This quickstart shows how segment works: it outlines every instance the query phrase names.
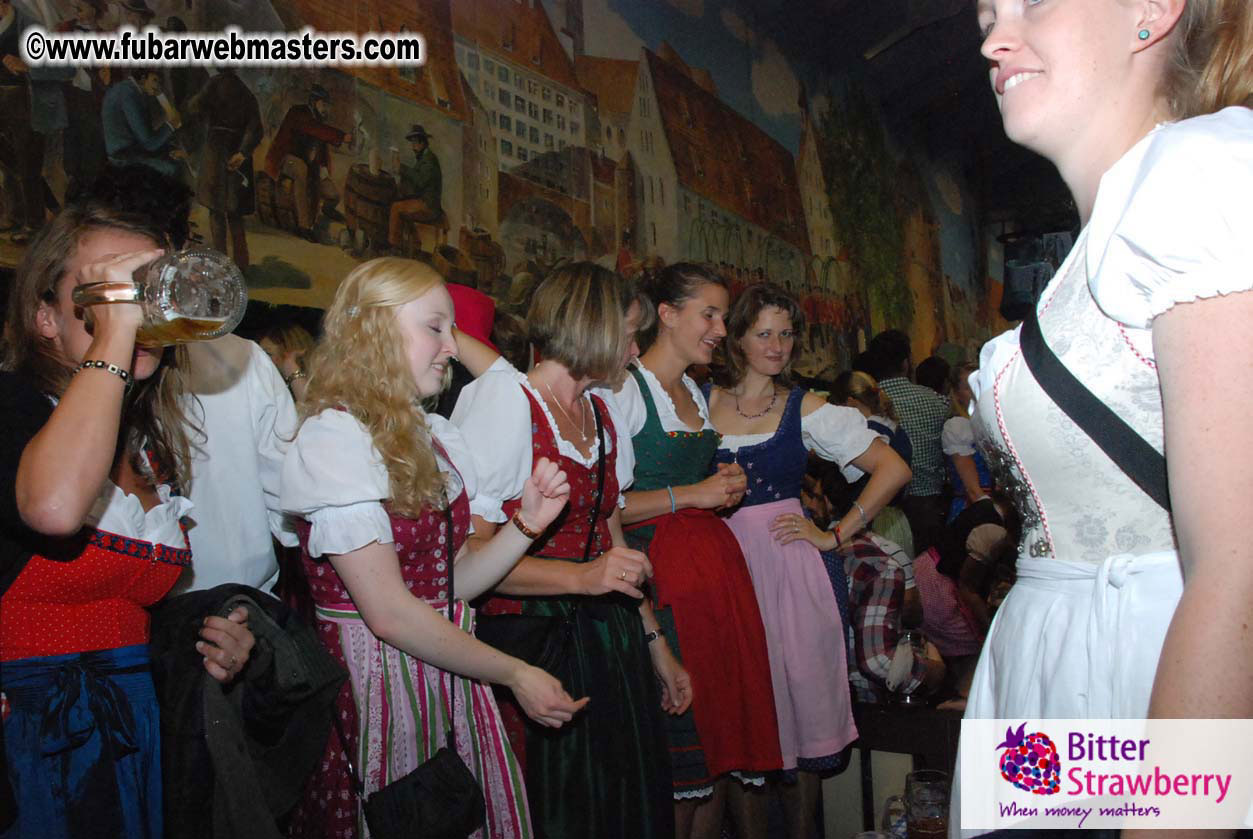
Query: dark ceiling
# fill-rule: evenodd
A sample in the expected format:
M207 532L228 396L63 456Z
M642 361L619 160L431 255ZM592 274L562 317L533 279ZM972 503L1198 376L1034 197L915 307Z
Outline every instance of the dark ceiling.
M756 26L774 36L785 52L805 56L838 77L845 74L865 80L878 97L892 133L936 160L951 161L962 168L979 204L982 219L988 222L1005 221L1030 229L1066 227L1078 222L1068 192L1053 166L1044 159L1011 143L1004 135L980 45L973 0L749 0Z

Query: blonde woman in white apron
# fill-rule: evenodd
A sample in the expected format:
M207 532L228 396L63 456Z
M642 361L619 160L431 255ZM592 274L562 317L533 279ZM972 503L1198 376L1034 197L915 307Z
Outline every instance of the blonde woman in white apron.
M1053 161L1071 191L1084 225L1078 241L1036 305L1037 341L1030 323L988 342L972 382L978 443L997 479L1014 497L1024 522L1017 581L993 622L974 677L967 718L1253 717L1253 636L1246 629L1253 596L1253 546L1239 522L1253 493L1253 425L1246 414L1253 398L1253 260L1247 199L1253 187L1253 64L1253 13L1247 0L981 0L976 4L992 81L1008 137ZM1053 377L1027 361L1052 355L1103 406L1127 424L1116 433L1059 406ZM1143 448L1137 466L1115 461L1083 428L1092 428ZM959 793L955 792L949 832L960 834Z

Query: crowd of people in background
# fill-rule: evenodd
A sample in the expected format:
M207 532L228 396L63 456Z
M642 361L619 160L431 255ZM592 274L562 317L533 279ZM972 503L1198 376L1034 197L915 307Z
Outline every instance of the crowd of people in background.
M813 833L819 777L843 769L856 734L851 701L942 688L943 664L933 647L913 649L906 634L922 625L910 553L870 529L883 518L900 532L913 448L888 399L866 373L842 399L799 385L790 372L805 313L784 288L761 281L732 298L718 271L685 262L652 270L634 282L590 263L562 263L535 285L523 330L486 295L445 282L425 263L392 257L365 262L342 282L317 339L295 323L272 324L252 342L234 336L178 347L135 349L136 307L91 305L90 330L69 298L77 284L121 280L186 233L174 199L138 194L166 185L134 169L113 171L36 238L9 308L6 408L24 421L6 460L14 485L6 525L12 582L0 604L6 696L17 724L5 726L21 827L107 803L126 833L177 834L194 822L198 803L160 781L185 775L189 730L160 737L158 705L193 701L171 686L184 669L144 664L146 643L177 660L178 622L199 615L204 627L186 641L211 677L260 698L277 631L312 649L301 701L316 749L295 749L305 773L288 788L280 823L294 836L359 836L366 827L356 802L430 759L449 732L487 801L486 835L717 836L728 818L743 837L763 834L770 794L778 791L793 835ZM44 701L62 689L70 661L98 691L119 692L145 726L123 753L105 729L64 768L83 788L41 784L49 769L25 759L45 746ZM511 616L561 626L556 662L474 639L519 631ZM950 619L977 635L979 622L954 593ZM444 617L454 562L458 570L451 624ZM865 357L874 361L895 333L873 341ZM256 710L245 700L237 724L246 731ZM91 784L116 762L118 783ZM262 662L250 654L264 633ZM449 418L433 410L442 394Z
M703 837L764 835L767 804L777 792L792 839L815 836L819 778L843 770L856 735L853 703L924 697L980 717L1250 716L1248 635L1224 635L1247 614L1253 565L1234 522L1249 488L1249 259L1242 225L1253 166L1249 73L1221 60L1253 45L1253 14L1241 0L1043 4L980 0L979 13L1008 132L1057 163L1078 201L1086 229L1028 325L987 343L979 360L922 359L901 329L881 331L833 382L800 382L791 369L807 322L803 303L764 276L733 291L716 265L656 265L631 280L591 263L560 263L534 282L524 320L494 316L490 297L449 284L427 263L390 256L361 263L340 284L317 337L277 324L255 344L235 335L188 346L138 346L139 306L74 303L77 285L118 282L185 238L189 192L164 185L151 166L108 171L33 236L7 305L0 401L6 420L1 507L0 683L10 836L257 834L330 837L368 836L363 803L449 749L465 765L485 806L475 837ZM1165 504L1101 452L1026 365L1032 327L1171 464ZM1053 49L1072 58L1010 85L1000 68ZM1092 134L1061 128L1053 117L1104 93L1120 107L1076 111ZM1199 189L1207 199L1186 223L1170 208ZM1069 70L1079 94L1050 91Z

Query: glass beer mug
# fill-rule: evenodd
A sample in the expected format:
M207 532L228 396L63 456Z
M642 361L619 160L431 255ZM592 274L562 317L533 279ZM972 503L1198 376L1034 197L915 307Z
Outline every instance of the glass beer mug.
M246 311L247 291L243 276L233 261L224 254L205 248L193 248L166 254L135 271L132 282L101 282L79 285L73 290L72 299L76 305L83 306L121 302L138 302L144 309L144 319L136 334L136 344L154 347L212 339L227 334L237 326Z

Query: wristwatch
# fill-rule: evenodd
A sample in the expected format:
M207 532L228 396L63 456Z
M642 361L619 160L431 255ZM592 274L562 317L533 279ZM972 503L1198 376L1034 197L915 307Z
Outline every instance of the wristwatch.
M659 638L664 638L664 632L659 628L652 631L645 633L644 637L646 644L650 644Z

